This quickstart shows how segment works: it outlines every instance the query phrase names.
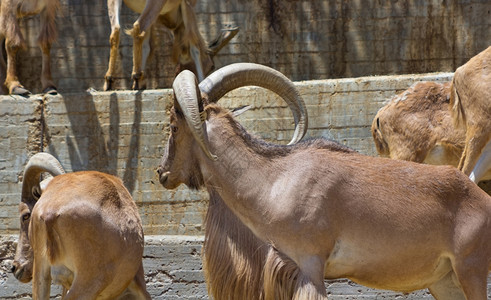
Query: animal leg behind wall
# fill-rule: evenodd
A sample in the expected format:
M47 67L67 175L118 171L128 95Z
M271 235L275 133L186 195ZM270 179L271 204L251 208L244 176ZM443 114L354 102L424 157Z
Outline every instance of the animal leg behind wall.
M491 167L491 141L489 141L484 148L476 164L469 177L470 179L476 183L478 183L483 177Z
M198 75L198 81L201 82L204 78L204 74L203 69L201 63L201 57L199 49L194 45L191 45L190 51L191 53L191 57L193 58L196 68Z
M459 165L459 169L469 176L476 164L484 148L490 139L491 132L484 131L478 126L468 126L466 134L466 141L464 151L463 151Z

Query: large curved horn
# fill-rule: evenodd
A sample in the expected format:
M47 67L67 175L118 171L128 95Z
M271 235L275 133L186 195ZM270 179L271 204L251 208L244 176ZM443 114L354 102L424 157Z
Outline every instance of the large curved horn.
M217 157L210 152L207 141L205 123L201 117L199 108L202 104L197 82L196 77L190 70L185 70L177 75L173 83L173 88L176 100L194 137L202 149L209 158L213 160L217 160Z
M60 163L55 157L48 153L41 152L36 154L30 158L24 170L24 177L22 185L22 202L33 204L31 200L31 192L33 187L38 187L40 183L40 176L42 172L47 172L54 176L60 175L66 173Z
M293 83L285 76L281 73L269 67L252 63L236 63L221 68L210 75L199 84L199 88L201 92L207 95L210 102L216 102L227 93L234 89L245 86L257 86L265 88L274 92L286 101L292 111L295 123L295 130L294 135L289 144L294 144L301 140L307 131L308 123L308 117L306 107L304 102Z

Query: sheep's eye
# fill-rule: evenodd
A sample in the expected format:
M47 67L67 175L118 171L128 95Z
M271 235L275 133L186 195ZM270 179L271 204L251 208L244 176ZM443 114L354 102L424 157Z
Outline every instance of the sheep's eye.
M172 133L176 133L178 131L178 127L174 125L169 126L171 127L171 129Z
M22 216L23 221L25 221L29 220L30 216L31 216L30 213L27 213Z

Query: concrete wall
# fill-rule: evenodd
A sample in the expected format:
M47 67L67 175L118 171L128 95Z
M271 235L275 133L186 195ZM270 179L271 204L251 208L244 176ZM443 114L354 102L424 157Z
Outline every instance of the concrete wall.
M20 195L22 173L29 156L43 149L55 155L68 171L97 170L120 176L131 193L140 210L146 234L174 234L191 235L202 234L202 222L206 210L207 192L193 192L182 186L175 191L167 191L159 183L155 172L168 136L169 111L172 105L171 90L148 90L144 91L104 92L90 92L26 98L6 96L0 97L0 207L0 233L15 233L18 228L17 211ZM370 131L372 119L385 100L409 86L416 80L450 80L452 73L437 74L366 77L346 79L296 82L297 86L306 103L309 116L309 128L307 137L329 137L368 155L376 155ZM285 103L274 94L261 88L248 87L234 90L220 101L220 105L231 108L251 103L252 109L240 117L240 122L250 131L270 141L286 144L293 134L293 119Z
M260 1L228 0L199 0L196 6L199 29L207 41L213 39L225 25L234 24L242 30L216 58L216 66L220 67L235 62L253 62L265 64L279 70L293 80L306 80L377 75L437 72L441 71L452 72L470 58L489 46L491 39L491 2L486 0L407 1L277 0ZM61 93L83 91L90 87L101 90L109 56L109 36L110 32L106 1L94 0L62 0L61 14L58 18L59 39L52 49L53 75ZM171 34L159 25L153 35L154 54L147 70L150 78L149 88L163 88L171 85L175 67L170 58ZM42 55L36 45L38 17L32 17L23 22L23 31L29 42L28 50L20 53L19 67L21 80L34 92L40 92L39 78ZM123 89L131 86L129 80L132 67L132 40L123 34L121 39L120 62L116 77L116 87ZM123 28L129 28L138 16L123 5L121 23Z

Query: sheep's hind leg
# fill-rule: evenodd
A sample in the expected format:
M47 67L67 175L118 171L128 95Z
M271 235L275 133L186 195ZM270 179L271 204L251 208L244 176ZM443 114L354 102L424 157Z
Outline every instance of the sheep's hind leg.
M119 17L120 11L122 4L122 0L107 0L108 9L108 13L111 25L110 44L110 56L109 60L108 69L105 76L105 81L103 89L106 91L113 89L113 79L115 72L116 68L116 64L118 56L118 52L120 41L120 26Z
M469 300L487 300L487 282L488 268L487 264L481 262L487 262L487 259L484 257L480 257L472 256L464 259L455 263L454 270L459 283L465 296ZM475 263L480 262L482 263Z
M454 272L449 272L446 276L436 283L429 287L429 290L435 299L440 300L466 300L465 296L461 288L456 284L457 280Z
M41 81L42 85L43 93L48 93L52 95L57 95L57 89L53 81L51 71L50 53L51 49L51 43L56 39L55 17L56 7L56 3L50 3L55 7L47 8L41 13L41 28L38 39L38 43L40 48L42 52L42 64ZM50 2L56 2L55 0Z
M146 285L144 276L144 272L143 265L140 265L139 269L137 273L132 281L128 287L128 289L135 299L144 300L150 300L151 296L150 295L146 289Z
M98 278L100 279L92 277L93 278L88 278L85 276L80 276L75 275L75 277L71 287L62 300L93 300L97 299L100 294L106 287L109 284L102 279L104 278Z

